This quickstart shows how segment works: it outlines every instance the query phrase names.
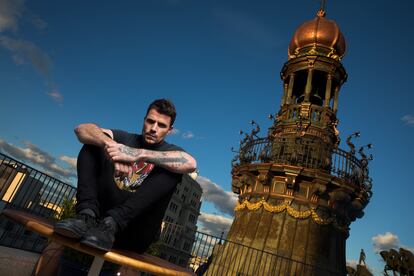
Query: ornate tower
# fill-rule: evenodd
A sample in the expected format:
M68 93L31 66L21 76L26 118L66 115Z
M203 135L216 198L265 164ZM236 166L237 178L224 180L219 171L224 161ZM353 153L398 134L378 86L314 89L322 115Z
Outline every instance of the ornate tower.
M296 31L290 43L288 53L289 58L281 70L281 78L283 82L283 95L279 112L274 116L268 116L275 121L269 129L267 137L260 138L256 135L260 129L256 123L252 121L256 128L242 140L238 154L233 161L232 178L232 191L240 195L235 211L235 218L228 235L228 241L215 250L207 275L346 275L345 248L351 222L363 216L363 211L371 196L371 181L368 175L368 159L364 152L364 146L359 151L361 158L357 159L355 148L350 139L360 133L356 133L348 137L349 152L339 149L339 133L336 128L338 121L336 117L340 88L347 78L346 72L340 61L345 52L345 39L336 23L325 18L325 12L321 8L315 18L302 24Z

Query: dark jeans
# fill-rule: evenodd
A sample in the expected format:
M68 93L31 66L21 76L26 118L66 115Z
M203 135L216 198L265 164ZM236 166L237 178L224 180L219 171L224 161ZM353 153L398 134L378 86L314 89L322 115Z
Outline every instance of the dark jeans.
M88 208L93 210L99 217L112 216L117 223L120 230L117 234L114 247L142 252L144 252L160 231L160 225L166 209L177 184L181 179L181 175L173 173L159 167L155 167L136 192L129 192L118 188L113 179L114 170L113 165L106 157L102 149L98 147L90 145L84 145L79 153L77 166L78 174L78 183L76 212Z

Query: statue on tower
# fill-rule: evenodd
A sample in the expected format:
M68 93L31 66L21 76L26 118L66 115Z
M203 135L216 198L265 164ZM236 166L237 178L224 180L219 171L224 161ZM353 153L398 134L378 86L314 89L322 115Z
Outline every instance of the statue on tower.
M363 262L364 264L365 267L366 265L366 260L365 262L366 258L366 255L363 249L361 249L359 260L358 264L361 265L362 265Z

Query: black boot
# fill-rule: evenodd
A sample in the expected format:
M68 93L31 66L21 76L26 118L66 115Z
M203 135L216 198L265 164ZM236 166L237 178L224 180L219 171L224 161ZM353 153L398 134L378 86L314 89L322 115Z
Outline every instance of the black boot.
M81 239L89 229L96 226L97 222L95 217L85 213L81 213L76 214L75 218L70 218L59 221L55 224L54 228L54 232L66 237L77 239Z
M112 217L108 216L101 220L97 227L94 227L88 230L81 241L81 243L101 250L108 251L111 249L115 239L115 233L117 232L118 228L117 224Z

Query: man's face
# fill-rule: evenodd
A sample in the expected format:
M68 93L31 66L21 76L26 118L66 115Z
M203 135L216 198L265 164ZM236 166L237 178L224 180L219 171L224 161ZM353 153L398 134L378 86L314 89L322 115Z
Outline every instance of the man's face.
M150 110L144 119L144 123L142 131L142 135L144 140L147 144L156 144L164 140L165 136L172 131L171 120L170 116L158 113L155 109L150 109Z

